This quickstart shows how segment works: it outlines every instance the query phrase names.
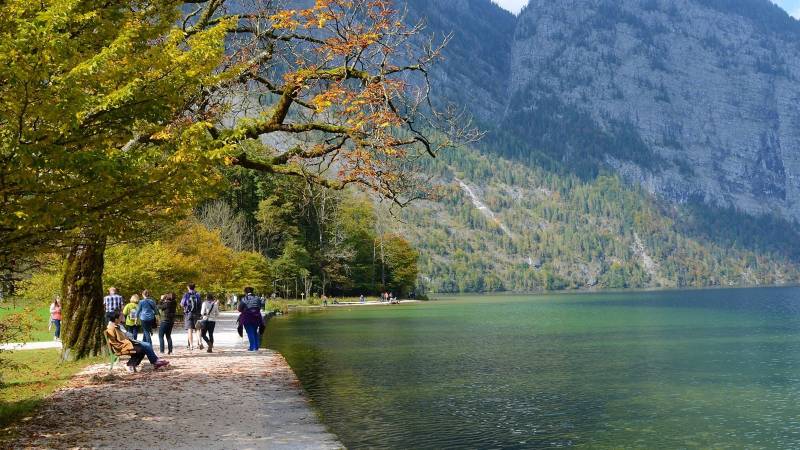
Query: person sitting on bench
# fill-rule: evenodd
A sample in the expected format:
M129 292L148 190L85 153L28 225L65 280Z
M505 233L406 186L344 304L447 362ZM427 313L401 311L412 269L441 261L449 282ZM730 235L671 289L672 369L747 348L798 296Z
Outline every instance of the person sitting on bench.
M151 344L130 339L120 328L120 324L124 319L124 314L113 312L108 314L109 322L105 331L110 346L116 355L120 356L127 355L131 355L127 365L129 372L135 372L137 367L144 357L146 356L155 369L169 365L168 361L158 358L152 348Z

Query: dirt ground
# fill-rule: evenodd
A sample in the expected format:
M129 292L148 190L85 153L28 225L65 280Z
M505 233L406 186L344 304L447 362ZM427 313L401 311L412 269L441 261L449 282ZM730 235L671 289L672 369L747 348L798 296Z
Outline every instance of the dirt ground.
M110 374L108 364L92 366L74 378L67 387L55 393L37 413L23 424L15 448L216 449L332 449L343 448L334 435L327 432L311 409L294 374L282 356L276 352L263 349L256 353L244 351L239 337L221 336L226 333L236 333L229 322L216 332L225 344L216 347L214 353L185 349L185 341L176 338L177 353L167 357L171 365L155 372L145 358L136 374L127 373L123 364L118 364Z

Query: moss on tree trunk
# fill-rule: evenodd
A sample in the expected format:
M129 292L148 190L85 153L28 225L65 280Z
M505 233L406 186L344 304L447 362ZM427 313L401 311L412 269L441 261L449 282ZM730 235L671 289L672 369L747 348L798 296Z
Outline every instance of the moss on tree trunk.
M63 359L68 360L80 359L100 354L104 349L103 329L106 323L104 316L102 275L104 267L104 253L106 246L106 236L86 236L81 242L72 246L65 264L62 282L63 315L62 328Z

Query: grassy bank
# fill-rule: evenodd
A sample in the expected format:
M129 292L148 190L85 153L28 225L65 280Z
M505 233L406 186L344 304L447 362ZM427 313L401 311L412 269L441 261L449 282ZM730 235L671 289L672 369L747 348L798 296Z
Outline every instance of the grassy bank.
M4 320L7 316L17 313L21 313L25 315L31 326L31 333L26 340L31 342L52 340L53 336L52 332L48 330L49 316L49 305L31 305L18 303L15 307L11 302L0 302L0 321Z
M35 410L47 396L63 385L75 374L88 365L99 362L104 358L89 359L76 362L61 362L58 349L46 349L42 350L28 350L3 353L3 360L19 365L18 369L3 369L0 374L0 447L12 437L15 431L14 423L27 416Z

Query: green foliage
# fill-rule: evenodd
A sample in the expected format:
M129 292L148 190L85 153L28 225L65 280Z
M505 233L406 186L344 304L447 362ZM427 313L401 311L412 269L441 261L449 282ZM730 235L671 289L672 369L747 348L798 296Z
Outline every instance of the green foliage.
M227 20L189 36L172 29L181 12L176 2L138 4L58 0L44 3L13 0L0 5L0 135L0 187L3 213L0 217L0 267L7 268L29 257L31 248L47 251L73 237L77 229L118 238L145 235L164 223L174 220L176 212L187 212L197 197L206 195L220 178L213 171L203 140L204 125L182 117L202 88L220 81L214 70L224 59L224 36L231 23Z
M307 183L285 176L245 173L232 168L227 174L229 184L235 188L221 199L229 204L233 215L246 217L250 224L244 234L252 237L254 250L269 259L276 293L298 298L301 291L308 297L313 294L346 295L374 294L387 290L408 293L413 290L417 276L416 258L413 250L405 239L393 233L397 230L386 225L386 211L376 209L371 199L351 190L337 191ZM382 254L380 250L382 244L386 244ZM271 285L267 292L274 290ZM223 241L229 240L222 235Z
M415 249L404 239L398 235L391 235L384 237L387 269L387 280L386 287L396 295L402 297L406 297L414 288L418 272L417 263L418 255Z
M623 184L617 177L604 175L588 180L556 171L516 164L495 156L488 157L466 149L459 152L445 153L425 167L439 181L439 197L434 201L419 202L404 210L402 232L419 251L420 284L432 292L526 291L585 288L691 287L789 283L800 279L800 237L796 226L770 216L754 218L733 211L692 204L676 207L661 204L640 189ZM510 237L495 222L476 209L470 198L455 181L456 177L471 186L483 202L510 231Z
M188 282L194 282L200 291L221 292L241 292L244 286L252 286L262 292L268 292L273 276L271 265L267 258L255 252L238 252L230 249L223 244L218 232L209 230L197 223L183 223L174 236L165 235L164 239L142 245L120 244L110 246L105 253L105 269L103 275L105 287L115 286L126 297L148 288L154 297L167 292L182 292ZM19 297L23 303L39 305L46 303L61 290L59 285L62 274L59 265L55 263L34 273L31 278L20 286Z

